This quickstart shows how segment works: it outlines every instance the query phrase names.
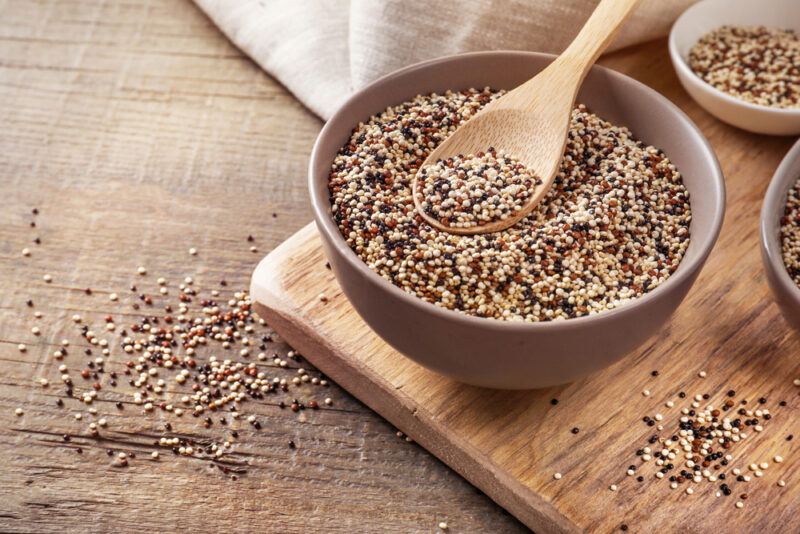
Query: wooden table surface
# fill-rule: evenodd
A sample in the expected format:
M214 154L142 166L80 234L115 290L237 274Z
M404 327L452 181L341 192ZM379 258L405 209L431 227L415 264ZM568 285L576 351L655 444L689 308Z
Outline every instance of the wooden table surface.
M147 415L133 405L117 415L113 402L132 400L128 383L100 392L97 410L109 414L109 427L99 442L88 436L86 421L74 421L73 413L86 411L77 400L66 399L64 409L54 403L64 396L52 351L62 338L70 338L73 349L63 363L78 369L84 366L83 345L70 318L77 312L99 327L105 314L133 314L130 282L151 290L156 277L165 276L174 285L190 274L200 287L215 287L224 277L228 292L249 286L249 278L260 257L311 220L305 185L307 158L321 122L301 106L286 90L235 49L191 1L0 0L0 194L0 426L0 532L127 531L247 531L272 532L435 531L439 521L448 520L454 531L522 531L517 521L424 450L397 437L393 427L335 386L324 393L336 401L332 408L298 414L267 404L252 406L266 426L257 433L243 424L237 458L247 458L248 470L235 481L202 461L163 455L158 464L145 459L168 419L182 435L222 435L222 428L202 429L197 419ZM139 452L126 470L112 467L106 449ZM127 358L116 349L109 359L113 366ZM54 383L46 390L34 382L43 375ZM269 352L287 353L288 346L270 343ZM135 274L139 264L148 268L146 281ZM41 337L30 334L34 323L42 329ZM120 302L109 302L111 291L120 293ZM17 351L18 342L28 344L27 353ZM24 246L32 250L31 258L20 255ZM74 436L68 445L61 441L64 433ZM18 406L25 410L23 418L13 415ZM314 393L304 386L296 396Z
M73 342L65 363L74 369L84 366L84 342L70 319L75 312L100 329L107 313L133 322L131 282L153 291L158 275L174 283L192 275L201 289L218 288L227 296L246 285L259 258L311 219L304 183L307 156L321 124L282 87L236 50L189 0L122 1L84 0L0 0L0 196L0 441L0 532L110 531L360 531L435 532L440 521L447 521L452 532L518 532L524 527L424 450L397 437L392 427L334 385L323 392L335 400L332 407L296 414L271 402L249 403L265 424L259 432L244 424L234 457L246 471L234 479L203 460L169 455L157 462L145 460L168 420L185 436L215 436L221 428L203 429L196 418L173 419L158 410L147 415L131 403L122 413L114 410L115 401L130 403L133 387L103 388L94 407L109 418L109 427L95 440L72 414L87 411L75 398L56 404L64 396L53 352L63 337ZM686 108L690 101L675 80L663 40L609 56L602 63L642 79ZM752 190L731 193L752 196L754 210L787 139L776 139ZM747 135L712 120L693 105L689 114L718 136L747 142ZM137 452L127 469L114 468L105 450ZM126 358L115 351L107 365L121 369ZM308 397L319 394L305 384L290 394ZM285 355L288 346L273 341L267 350ZM270 371L289 378L296 373L289 369ZM42 376L54 383L46 389L36 383ZM148 277L136 277L139 265L147 266ZM735 158L722 163L726 171L738 165ZM110 292L120 293L119 303L108 300Z

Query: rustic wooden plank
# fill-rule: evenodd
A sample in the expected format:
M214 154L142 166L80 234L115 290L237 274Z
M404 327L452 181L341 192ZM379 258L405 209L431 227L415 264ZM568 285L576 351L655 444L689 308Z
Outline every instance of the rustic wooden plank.
M332 407L298 414L278 408L274 399L248 405L264 424L261 432L242 425L239 449L229 460L247 470L236 482L204 461L163 453L158 464L146 459L168 420L181 435L212 439L223 432L217 427L206 430L193 418L174 419L160 412L147 415L130 403L133 387L104 388L95 407L110 420L101 440L93 440L72 414L86 409L72 398L60 409L55 400L64 397L52 352L63 337L72 340L70 354L63 362L74 370L86 364L81 352L86 346L70 319L75 312L100 329L106 314L113 314L121 326L134 320L132 282L151 292L159 275L174 285L191 274L202 289L219 288L225 297L246 286L257 259L310 220L305 182L307 156L321 124L276 83L228 43L207 18L188 1L0 0L0 196L0 460L0 532L120 531L432 532L440 520L448 520L454 531L523 531L522 525L422 448L398 438L389 424L335 385L324 391L336 401ZM114 469L105 449L137 452L126 470ZM108 369L121 370L125 357L117 348L109 358ZM267 350L285 356L289 346L277 339ZM303 385L290 394L306 397L320 393ZM34 383L42 375L55 384L46 390ZM199 355L233 357L217 347ZM29 226L33 206L40 208L36 229ZM250 253L246 235L253 234L259 254ZM148 266L147 278L134 274L138 265ZM117 304L107 300L111 291L120 293ZM30 334L34 323L42 329L41 337ZM24 246L33 250L30 258L20 256ZM126 402L123 412L113 408L117 400ZM21 341L29 346L24 354L16 349ZM197 257L188 256L188 247L198 248ZM54 278L50 285L42 281L45 272ZM60 436L73 435L68 445Z
M605 63L631 74L659 90L685 109L709 138L720 159L729 189L727 217L718 245L688 298L658 335L616 365L574 384L528 392L491 391L459 384L421 368L386 345L361 320L345 298L328 269L313 224L306 227L268 256L254 275L263 291L258 309L278 331L335 380L458 471L530 527L541 532L612 532L624 526L638 532L796 532L800 502L797 441L785 439L800 432L797 415L800 397L792 379L800 377L800 336L782 319L765 283L758 247L758 212L770 176L792 140L747 134L716 121L689 100L672 74L661 41L609 57ZM641 417L663 412L666 435L677 433L681 407L689 406L694 394L709 394L708 403L721 407L730 388L755 407L763 396L772 415L761 434L748 429L750 437L731 450L735 458L725 471L734 496L715 498L718 484L697 484L693 496L656 479L654 462L644 465L635 453L655 431ZM758 479L747 468L753 462L773 465ZM752 482L738 482L730 474L734 466L753 476ZM628 464L641 465L642 483L625 473ZM742 493L747 493L746 507L740 510L733 505ZM771 462L775 454L787 459L780 465ZM689 394L688 400L679 398L680 390Z

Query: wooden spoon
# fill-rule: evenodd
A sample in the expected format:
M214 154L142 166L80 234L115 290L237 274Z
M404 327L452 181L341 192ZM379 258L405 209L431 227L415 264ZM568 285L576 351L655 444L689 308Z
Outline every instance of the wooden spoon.
M452 227L428 215L421 206L422 199L418 191L418 174L413 178L412 191L416 210L428 224L440 230L455 234L476 234L496 232L510 227L529 215L551 187L560 165L567 139L571 115L579 89L586 74L597 59L610 43L640 0L601 0L596 8L575 39L561 55L536 76L486 106L443 141L428 157L422 166L433 164L441 159L484 152L490 147L518 159L542 181L535 189L521 209L505 219L463 228Z

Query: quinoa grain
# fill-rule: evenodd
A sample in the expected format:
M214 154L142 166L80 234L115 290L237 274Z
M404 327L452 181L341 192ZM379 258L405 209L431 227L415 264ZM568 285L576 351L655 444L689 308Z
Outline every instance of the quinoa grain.
M795 184L788 193L784 214L781 220L781 241L783 261L789 275L796 284L800 287L800 179L798 179ZM800 386L800 379L794 379L794 385Z
M505 220L521 210L534 192L534 187L541 184L541 180L537 178L520 162L512 157L489 148L485 153L439 160L433 164L422 167L416 175L420 205L425 213L445 226L453 228L469 228Z
M551 190L529 216L510 229L490 234L460 236L434 230L416 214L411 189L413 177L427 155L465 120L503 93L486 89L420 96L391 108L359 125L335 159L328 177L333 216L346 242L371 269L400 288L438 306L476 316L508 320L543 321L584 316L615 308L659 286L676 270L688 246L691 215L688 195L679 172L660 150L636 140L627 129L610 124L580 106L573 111L565 155Z
M702 37L689 52L689 66L699 77L715 88L739 99L754 104L779 108L800 108L800 40L794 31L760 26L723 26Z

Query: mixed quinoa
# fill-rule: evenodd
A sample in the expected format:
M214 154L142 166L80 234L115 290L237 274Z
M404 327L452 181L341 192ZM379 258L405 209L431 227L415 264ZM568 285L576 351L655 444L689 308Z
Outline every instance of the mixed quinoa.
M723 26L702 37L689 52L689 66L699 77L717 89L749 103L778 108L800 108L800 39L794 31L760 26L747 27L733 26Z
M486 152L438 160L434 164L423 166L416 175L418 196L423 212L447 228L471 228L505 220L513 216L524 207L542 181L514 157L501 153L490 147Z
M573 110L565 154L551 190L529 216L507 230L483 235L455 235L432 228L416 213L412 195L412 180L428 154L462 123L503 93L486 88L420 96L391 108L356 126L349 141L336 156L328 180L333 217L348 245L372 270L401 289L435 305L472 315L506 320L543 321L578 317L609 310L656 288L676 270L689 245L691 213L688 193L676 168L660 150L636 140L626 128L612 125L580 106Z
M799 178L787 194L787 200L783 217L781 221L781 233L782 255L785 266L790 276L795 283L800 287L800 180Z

